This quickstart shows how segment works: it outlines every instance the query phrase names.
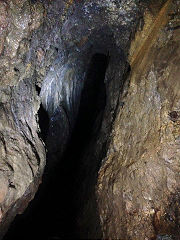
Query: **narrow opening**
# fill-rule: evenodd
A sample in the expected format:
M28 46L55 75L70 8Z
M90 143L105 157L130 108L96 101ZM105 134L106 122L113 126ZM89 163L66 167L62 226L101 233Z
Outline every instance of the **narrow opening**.
M15 67L14 66L14 71L17 72L19 72L19 69Z
M83 157L87 150L92 149L88 146L95 144L96 137L100 129L103 117L103 113L106 105L106 88L104 82L105 75L109 60L109 57L103 54L95 54L92 58L86 76L82 93L78 116L76 124L66 150L63 156L59 161L59 163L53 173L49 177L48 168L46 168L40 188L34 199L29 205L24 214L17 216L11 227L6 235L4 239L7 240L14 238L21 239L34 239L35 237L41 239L77 239L80 235L77 228L77 217L84 201L79 202L81 191L81 183L85 177L89 177L88 184L95 184L95 181L91 179L88 175L84 176L84 165L88 167L85 171L93 173L95 178L98 168L99 162L95 162L95 167L90 163L84 163ZM39 123L41 127L41 134L44 141L46 140L49 122L47 115L41 105L39 112ZM46 160L51 162L51 156ZM83 228L79 231L85 231Z
M36 84L35 83L35 87L37 94L38 92L38 96L40 94L41 88ZM40 114L39 113L39 115L40 115Z
M49 118L48 114L41 104L38 112L39 123L40 129L39 137L45 142L46 142L46 138L48 133L49 123Z
M106 91L104 81L106 70L108 65L109 57L103 54L96 54L92 57L91 61L84 84L84 87L81 95L81 99L80 103L79 112L76 125L72 136L72 140L77 138L81 143L84 146L90 141L93 134L96 134L101 122L96 122L98 116L103 115L104 110L106 103Z

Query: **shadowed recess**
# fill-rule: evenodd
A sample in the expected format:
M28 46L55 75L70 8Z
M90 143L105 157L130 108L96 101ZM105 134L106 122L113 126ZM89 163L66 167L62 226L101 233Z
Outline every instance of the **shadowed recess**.
M49 172L48 165L51 165L51 156L48 155L47 164L41 185L34 199L23 214L16 217L4 239L6 240L14 238L23 239L33 239L35 236L40 239L76 239L80 235L76 220L81 210L79 206L79 200L81 197L81 182L83 179L82 166L83 156L91 142L95 140L102 123L104 109L106 105L106 87L104 83L105 75L109 60L109 56L97 53L91 59L84 82L84 87L81 94L81 98L78 116L71 138L67 145L65 153L62 156L53 170ZM48 134L49 119L47 114L41 105L38 113L39 115L39 123L41 130L40 136L45 142ZM99 161L95 167L98 172ZM90 177L88 183L91 184L91 178ZM90 169L86 169L87 172L92 170ZM81 199L81 203L83 206L83 202ZM100 222L98 218L96 222ZM94 180L92 184L95 184Z

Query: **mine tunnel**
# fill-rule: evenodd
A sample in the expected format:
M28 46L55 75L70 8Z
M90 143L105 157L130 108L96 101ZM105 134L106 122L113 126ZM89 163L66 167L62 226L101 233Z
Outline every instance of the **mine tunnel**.
M70 139L67 144L66 149L62 156L57 156L58 160L55 165L51 163L51 157L48 153L48 147L47 150L47 164L40 187L33 200L23 214L17 216L3 239L5 240L9 240L13 238L22 239L34 239L35 237L38 239L79 239L80 235L80 231L86 231L77 227L77 218L86 199L82 200L81 192L82 188L81 183L86 177L86 188L90 188L87 184L91 185L95 184L96 180L95 178L99 168L101 159L94 163L93 169L85 169L86 173L84 177L84 165L91 166L91 163L84 163L84 155L89 154L89 145L95 144L95 140L101 126L104 111L106 104L106 87L104 82L110 56L96 52L92 57L88 67L84 81L84 86L81 95L79 110L74 129L73 130ZM46 144L46 141L49 129L48 128L50 121L49 116L41 104L41 106L38 113L39 123L41 129L40 136ZM88 176L88 172L93 172L95 168L94 181ZM98 211L95 207L94 212ZM91 157L87 159L91 161Z

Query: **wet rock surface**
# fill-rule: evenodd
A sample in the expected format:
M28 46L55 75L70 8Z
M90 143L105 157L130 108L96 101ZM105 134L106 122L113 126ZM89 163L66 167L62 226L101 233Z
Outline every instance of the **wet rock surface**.
M0 207L0 235L3 236L9 224L17 214L23 212L37 190L47 161L41 186L35 198L27 209L24 215L19 216L4 239L16 238L21 239L32 239L35 235L44 239L80 239L180 239L179 207L180 196L179 192L180 128L180 98L179 63L179 1L122 1L72 1L66 0L42 1L12 0L0 2Z

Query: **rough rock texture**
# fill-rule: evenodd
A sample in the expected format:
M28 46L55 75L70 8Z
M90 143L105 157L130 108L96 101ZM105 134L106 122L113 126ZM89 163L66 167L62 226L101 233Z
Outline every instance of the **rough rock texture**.
M39 107L39 100L35 88L35 84L32 80L32 75L31 64L26 57L26 53L29 48L31 32L40 26L43 13L43 9L42 5L38 3L32 6L29 1L1 1L0 4L0 74L0 160L0 222L0 236L3 235L9 223L17 213L22 213L27 206L28 202L32 199L37 189L40 182L45 163L45 154L44 147L38 136L37 112Z
M82 107L83 92L89 80L89 71L96 72L92 67L92 61L99 53L106 63L103 83L98 91L96 115L93 124L93 131L89 133L90 137L75 163L69 162L69 178L72 183L74 195L72 201L76 206L76 235L81 238L98 239L178 239L180 235L179 209L180 193L179 185L180 135L180 106L179 55L179 13L180 5L178 0L159 1L133 0L111 1L90 0L84 1L60 0L50 1L11 0L0 2L0 235L2 236L15 215L22 212L33 197L40 183L45 163L45 147L41 138L43 134L47 150L48 167L54 168L61 158L67 146ZM40 130L38 112L39 108L47 112L49 124L45 134ZM102 108L104 96L106 105Z
M177 12L177 5L175 4L170 13L171 20L166 27L157 32L157 40L149 49L147 45L145 47L147 51L142 53L135 64L132 62L132 70L129 79L129 88L122 94L121 99L124 103L123 107L119 107L117 116L113 125L111 142L104 163L99 170L97 191L101 223L103 227L103 235L105 239L157 239L179 239L180 235L180 207L179 202L180 194L179 190L180 184L180 118L180 91L179 68L179 30L176 25L178 17ZM150 44L146 40L144 44Z

